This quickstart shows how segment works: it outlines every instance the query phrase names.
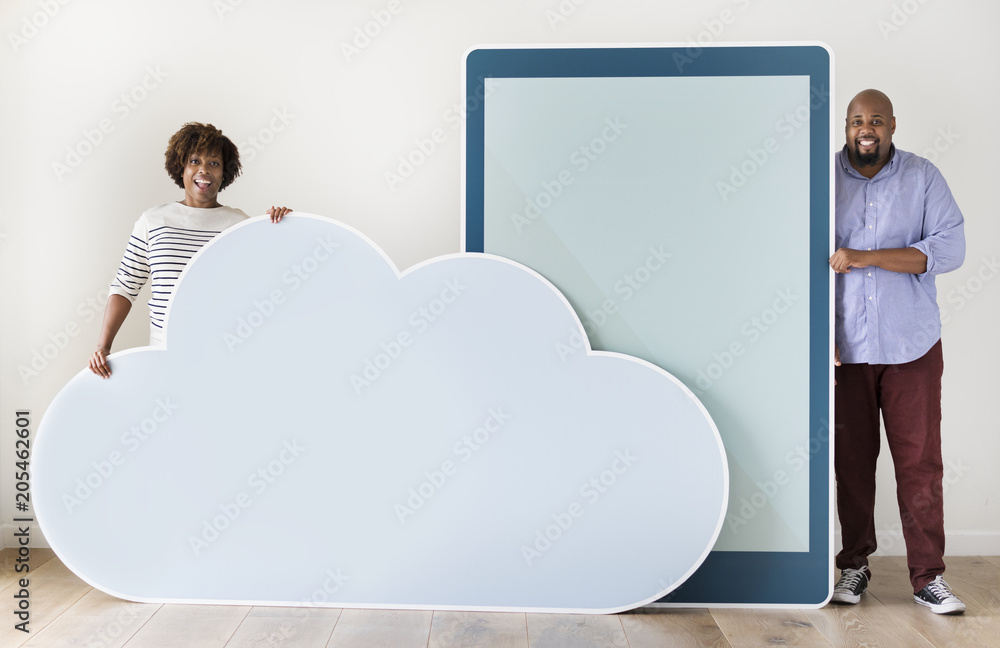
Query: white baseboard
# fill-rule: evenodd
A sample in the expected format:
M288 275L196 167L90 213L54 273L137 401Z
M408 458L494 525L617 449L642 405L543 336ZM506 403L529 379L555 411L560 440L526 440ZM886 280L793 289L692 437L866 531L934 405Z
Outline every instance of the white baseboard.
M37 522L23 523L10 522L0 524L0 548L16 548L21 546L20 537L16 536L20 529L28 527L28 548L49 548L49 544L42 534Z
M995 556L1000 555L1000 531L956 530L946 532L946 555L953 556ZM901 530L885 532L877 532L878 549L874 555L905 555L905 546Z
M1000 531L955 530L946 532L946 554L954 556L1000 556ZM879 548L875 555L905 555L905 547L900 529L893 531L877 532ZM0 548L19 547L18 539L15 535L20 527L15 523L5 523L0 526ZM36 522L29 524L29 548L50 548ZM834 532L835 544L834 553L840 550L839 527Z

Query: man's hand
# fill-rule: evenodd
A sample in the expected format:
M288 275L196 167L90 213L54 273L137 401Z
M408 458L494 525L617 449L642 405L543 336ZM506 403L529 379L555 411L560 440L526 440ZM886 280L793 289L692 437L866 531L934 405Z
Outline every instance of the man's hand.
M270 217L272 223L277 223L281 221L283 217L292 211L292 208L282 207L277 207L271 206L266 212Z
M829 262L832 269L838 273L849 273L852 268L862 268L871 265L868 259L868 254L862 251L846 248L840 248L830 257Z
M89 369L95 374L105 379L111 376L110 368L107 362L108 350L104 348L98 348L92 355L89 362Z
M918 249L912 247L862 251L846 248L839 248L829 260L830 267L837 273L850 273L851 268L862 268L873 266L894 272L914 274L922 274L927 271L927 256Z

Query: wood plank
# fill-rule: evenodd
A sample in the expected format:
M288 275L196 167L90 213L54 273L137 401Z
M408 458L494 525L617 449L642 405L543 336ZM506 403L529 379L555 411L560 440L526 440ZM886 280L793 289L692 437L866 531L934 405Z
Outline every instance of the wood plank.
M628 648L628 643L622 623L617 615L533 614L526 614L526 621L529 646L533 648Z
M224 648L250 610L250 606L228 606L167 604L161 606L156 612L140 629L127 644L128 648Z
M969 606L976 606L983 612L991 610L1000 610L1000 567L979 557L947 557L944 577L951 587L954 593Z
M928 640L932 645L943 647L986 646L997 646L1000 635L1000 618L995 610L983 610L972 604L963 615L937 615L927 608L913 602L913 596L904 556L884 556L872 562L873 578L868 595L875 597L884 604L888 611ZM961 599L963 592L956 592ZM946 563L954 559L948 558Z
M320 608L287 608L141 604L122 601L92 588L74 575L48 550L31 550L31 634L15 631L12 623L0 627L0 644L5 648L55 648L99 645L103 648L171 648L243 648L269 646L353 648L359 646L462 648L472 646L522 648L613 646L640 648L667 646L717 646L721 648L751 645L855 646L963 648L967 646L1000 646L1000 557L949 557L946 578L969 607L965 615L941 616L913 603L904 557L879 556L872 559L874 578L869 592L858 606L828 606L820 610L765 610L649 608L618 615L565 615L502 613L373 611ZM0 553L0 574L11 575L17 551L9 548ZM8 587L0 591L11 620L16 590Z
M337 608L307 608L253 607L225 648L259 648L264 645L273 648L325 648L332 634L342 611Z
M872 646L883 648L934 648L931 644L915 630L889 612L879 600L873 596L865 595L858 605L847 605L829 604L821 609L803 610L804 614L832 645L841 648L866 648Z
M0 591L1 607L3 618L12 622L0 625L0 646L12 648L21 646L52 622L79 600L92 588L73 574L58 560L48 560L39 567L32 566L27 576L29 581L28 596L30 618L28 626L29 633L21 632L14 627L18 620L14 615L21 599L13 598L21 591L18 582Z
M344 609L328 644L328 648L426 648L428 640L433 613L429 611L415 611Z
M662 648L663 646L697 648L730 648L731 644L707 609L645 608L641 608L630 613L619 615L631 648Z
M782 645L824 648L830 648L831 644L800 610L750 609L724 608L711 610L711 614L733 647L742 646Z
M24 644L24 648L75 648L81 646L100 646L104 648L121 648L149 619L159 609L160 605L129 602L114 597L92 588L88 593Z
M439 611L434 613L428 648L529 648L525 613L494 613Z

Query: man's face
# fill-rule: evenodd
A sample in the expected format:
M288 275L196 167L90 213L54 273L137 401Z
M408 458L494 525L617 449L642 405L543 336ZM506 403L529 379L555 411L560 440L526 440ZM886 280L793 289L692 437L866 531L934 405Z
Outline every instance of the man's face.
M889 159L892 136L895 130L895 120L892 114L891 104L879 97L862 94L855 98L849 107L846 125L846 142L851 156L851 160L855 167L882 167Z

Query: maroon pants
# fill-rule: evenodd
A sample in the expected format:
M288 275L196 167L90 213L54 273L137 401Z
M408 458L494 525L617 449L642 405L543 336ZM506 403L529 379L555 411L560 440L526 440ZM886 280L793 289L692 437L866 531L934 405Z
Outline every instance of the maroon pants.
M835 464L838 512L842 530L843 549L836 557L836 567L860 569L868 565L868 556L876 550L876 529L874 520L876 460L880 449L879 414L881 410L888 445L894 464L898 501L911 583L916 592L944 571L943 470L940 435L943 359L940 339L924 356L907 364L892 365L845 364L835 369Z

